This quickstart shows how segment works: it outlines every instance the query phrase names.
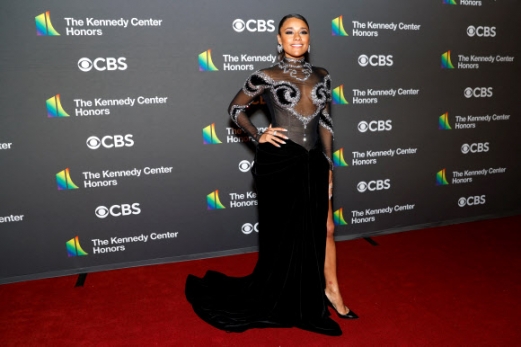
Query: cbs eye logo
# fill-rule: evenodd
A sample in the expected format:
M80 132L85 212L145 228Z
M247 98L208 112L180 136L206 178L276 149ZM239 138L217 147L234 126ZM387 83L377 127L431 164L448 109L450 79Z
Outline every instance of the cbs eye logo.
M478 36L479 37L495 37L496 35L496 27L481 26L477 26L477 27L470 25L467 29L467 35L470 37Z
M384 131L388 131L392 130L392 120L376 120L368 122L364 121L359 122L358 126L357 127L359 132L360 132L364 133L368 131L375 132Z
M488 152L490 148L490 144L488 142L484 143L478 143L466 144L466 143L461 146L461 152L464 154L473 153L477 153Z
M107 217L109 214L109 210L107 207L103 206L96 207L95 214L97 217L102 219Z
M367 182L363 181L359 182L357 185L357 190L361 193L363 193L367 191L372 191L370 192L390 189L391 185L390 183L390 179L387 179L383 180L375 180Z
M122 216L137 215L141 213L140 204L138 203L131 204L112 205L111 207L99 206L95 209L95 214L98 218L103 219L109 216L118 217Z
M374 66L392 66L393 64L393 56L391 55L374 55L368 56L364 54L359 56L358 61L359 65L363 67L365 67L369 65Z
M357 190L360 192L365 192L367 189L367 183L362 181L363 182L359 182L357 186Z
M274 20L264 20L260 19L258 20L252 19L245 21L241 19L235 19L232 24L233 29L237 32L240 33L246 30L250 32L274 32L275 30Z
M104 58L100 57L93 60L88 58L84 57L79 60L77 64L79 69L84 72L90 71L94 68L95 70L102 71L127 70L128 66L126 63L126 57L115 58L111 57Z
M131 133L126 135L116 135L110 136L112 135L105 136L100 139L99 137L95 136L91 136L87 139L86 144L89 149L96 150L102 146L105 148L112 148L131 147L134 145L133 136Z
M483 195L479 196L473 196L465 198L466 197L462 197L458 199L458 206L461 207L479 205L484 205L486 202L486 195Z
M259 224L258 222L254 224L248 223L243 224L241 228L242 233L247 235L252 233L253 231L258 232L259 232Z
M464 96L467 98L475 97L477 98L492 97L493 95L493 87L478 87L474 88L468 87L464 90Z
M253 166L254 162L255 161L248 162L250 161L244 160L243 160L239 163L238 167L241 172L245 173L250 171Z

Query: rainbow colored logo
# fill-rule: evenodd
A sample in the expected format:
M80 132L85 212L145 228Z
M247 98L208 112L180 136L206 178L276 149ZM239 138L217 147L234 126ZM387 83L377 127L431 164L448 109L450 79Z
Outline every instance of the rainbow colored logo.
M76 237L66 242L66 246L68 257L84 256L89 255L82 248L79 242L79 238L77 235Z
M332 94L332 103L335 104L339 104L343 105L348 104L347 100L345 99L343 89L344 91L344 86L343 84L333 89Z
M41 14L35 17L36 30L37 36L60 36L60 35L54 28L51 22L50 17L50 11Z
M199 54L198 58L199 66L199 71L218 71L212 60L211 51L211 49L208 49L208 50L200 54Z
M451 56L450 58L451 53L450 50L441 55L441 68L444 69L454 69L454 67L451 61Z
M347 225L347 223L344 218L343 215L343 208L339 208L341 209L336 210L333 215L334 223L336 225Z
M457 5L456 1L454 0L443 0L443 4L453 5Z
M203 144L220 144L222 143L219 139L216 134L215 127L215 123L213 123L205 128L204 127L202 132L203 136Z
M447 111L446 113L445 113L439 117L439 130L450 130L452 129L449 123L448 116L449 118L449 115Z
M348 166L348 165L345 160L343 154L343 148L341 148L339 149L333 153L333 162L335 167L344 167Z
M56 174L56 178L58 190L64 190L79 189L79 187L74 184L70 176L70 172L68 167L66 169Z
M342 15L332 20L332 35L335 36L348 36L348 35L344 28L343 23L343 17Z
M47 98L46 104L47 110L47 114L49 118L64 117L70 117L70 116L63 108L61 104L60 95L61 94L57 94L57 95L48 99Z
M436 173L436 185L439 186L443 185L447 185L449 184L446 178L446 170L445 168Z
M220 191L216 190L215 191L207 195L207 208L208 210L225 209L225 207L220 201L219 196L219 192Z

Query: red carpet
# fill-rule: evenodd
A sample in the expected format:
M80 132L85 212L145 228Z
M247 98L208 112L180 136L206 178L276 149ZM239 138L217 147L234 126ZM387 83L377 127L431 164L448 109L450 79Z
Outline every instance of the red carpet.
M5 346L521 346L521 216L512 217L374 237L379 246L372 246L363 239L338 243L339 277L345 300L362 318L357 321L343 321L333 316L341 325L344 335L340 337L327 337L296 329L277 329L251 330L241 334L222 332L204 323L197 318L184 298L184 282L188 272L201 276L209 268L235 275L244 275L250 272L255 264L256 254L252 254L88 274L84 288L74 288L77 276L72 276L4 285L0 285L0 345Z

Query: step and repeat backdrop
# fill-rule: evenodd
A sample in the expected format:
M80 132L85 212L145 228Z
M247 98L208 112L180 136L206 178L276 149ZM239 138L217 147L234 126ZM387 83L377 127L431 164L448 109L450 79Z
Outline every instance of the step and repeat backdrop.
M58 0L26 1L8 0L0 4L0 164L0 283L253 251L259 231L256 194L250 170L254 159L254 145L227 116L228 104L250 74L275 62L277 25L283 15L296 12L306 16L311 26L311 64L327 68L332 78L332 113L335 131L335 167L334 218L338 240L521 213L520 69L521 50L518 43L521 3L515 0L324 1L236 0L219 1L115 0L70 1ZM259 98L250 109L253 122L262 128L269 125L264 99Z

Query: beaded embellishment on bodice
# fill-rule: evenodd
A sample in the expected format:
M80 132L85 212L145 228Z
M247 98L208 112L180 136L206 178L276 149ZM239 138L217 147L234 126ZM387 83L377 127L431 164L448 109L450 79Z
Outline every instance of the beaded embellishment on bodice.
M229 110L231 116L235 123L248 133L254 140L258 139L258 131L243 111L248 107L255 97L263 94L269 108L273 127L282 127L288 129L287 136L294 142L309 150L315 146L320 138L326 155L330 161L333 133L332 120L329 114L329 103L331 99L331 83L329 75L325 69L316 68L301 60L292 60L284 59L272 67L255 72L247 80L244 86L231 103Z

